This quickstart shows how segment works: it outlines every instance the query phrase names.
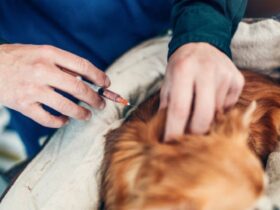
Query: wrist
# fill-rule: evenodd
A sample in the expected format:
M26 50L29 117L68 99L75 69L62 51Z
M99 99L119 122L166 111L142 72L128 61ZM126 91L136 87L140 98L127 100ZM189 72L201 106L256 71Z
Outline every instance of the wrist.
M185 45L190 44L200 44L202 43L207 44L213 47L214 47L225 54L230 58L231 58L231 51L230 47L231 39L222 39L216 38L212 36L198 36L200 35L195 36L189 35L191 36L183 36L175 38L176 37L173 38L169 44L169 47L168 58L178 49Z
M195 54L197 51L206 53L206 55L209 54L221 53L225 56L226 56L221 50L209 43L205 42L190 42L192 43L188 43L184 44L174 51L174 53L170 56L169 61L174 60L174 57L179 58L177 57L181 57L177 55L180 55L184 57L187 55Z

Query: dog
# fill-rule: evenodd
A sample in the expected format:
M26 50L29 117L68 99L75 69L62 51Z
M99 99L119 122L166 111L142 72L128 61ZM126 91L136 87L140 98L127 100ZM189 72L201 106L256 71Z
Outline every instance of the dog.
M242 71L246 81L244 89L237 105L225 113L218 113L209 133L205 135L196 135L186 134L169 143L162 143L166 114L166 110L158 111L159 103L159 92L140 105L125 121L121 127L110 132L106 137L105 154L103 163L102 184L100 193L106 210L216 210L246 210L252 207L264 192L264 166L269 155L274 149L278 143L280 120L280 85L268 77L248 71Z

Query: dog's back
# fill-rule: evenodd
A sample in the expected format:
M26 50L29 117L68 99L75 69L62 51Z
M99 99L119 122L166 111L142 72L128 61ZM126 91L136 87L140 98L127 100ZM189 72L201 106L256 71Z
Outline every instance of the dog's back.
M278 123L277 118L279 107L277 102L280 91L279 86L259 75L249 72L244 72L247 82L240 100L236 108L223 115L219 115L209 134L204 136L188 135L178 137L177 141L167 144L161 143L165 121L165 111L158 112L159 96L157 94L142 104L126 121L120 128L113 131L107 136L107 141L104 165L104 173L102 191L102 196L105 201L106 209L111 210L178 210L247 210L259 197L263 191L263 170L260 162L256 156L251 150L252 149L264 160L277 144L278 130ZM258 105L253 115L245 110L251 100L257 100ZM256 95L254 91L262 91ZM268 131L272 135L266 136Z

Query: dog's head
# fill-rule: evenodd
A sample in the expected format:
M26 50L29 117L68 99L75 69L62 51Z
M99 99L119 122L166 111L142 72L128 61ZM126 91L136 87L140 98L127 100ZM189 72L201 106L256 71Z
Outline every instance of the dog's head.
M131 210L248 210L261 195L264 189L264 173L260 162L256 156L250 149L247 142L249 133L249 126L255 105L253 104L246 110L234 109L223 115L219 115L209 134L205 135L186 135L180 136L170 143L162 143L161 139L163 135L166 115L166 111L160 111L151 118L143 118L144 114L138 115L108 137L107 142L117 142L110 150L111 155L110 165L104 182L107 189L107 198L108 209Z
M165 116L165 111L160 112L148 122L146 128L139 126L136 135L141 133L142 138L149 138L148 143L143 151L142 159L139 159L139 164L135 172L135 179L131 180L134 186L132 193L134 198L127 209L166 210L246 210L253 205L256 200L260 197L264 189L264 173L260 162L254 153L250 150L247 142L249 133L249 125L256 105L254 103L245 111L234 109L225 114L218 115L216 121L208 135L186 135L178 137L176 140L167 144L160 142L163 135ZM147 142L147 139L142 139L143 142Z

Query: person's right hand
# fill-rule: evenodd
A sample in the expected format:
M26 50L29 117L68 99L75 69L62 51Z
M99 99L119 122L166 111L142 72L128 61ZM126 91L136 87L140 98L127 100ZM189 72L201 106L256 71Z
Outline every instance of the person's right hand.
M48 127L57 128L62 126L68 122L68 117L83 120L88 120L91 116L91 112L83 107L76 104L55 91L54 88L67 93L95 108L102 109L105 105L104 100L86 84L74 76L79 75L99 86L106 87L110 86L110 81L106 74L97 68L88 61L76 55L54 47L46 45L32 45L10 44L4 44L0 46L0 103L5 106L18 111L42 125ZM46 111L42 108L42 104L46 105L51 108L63 114L63 116L55 116Z

